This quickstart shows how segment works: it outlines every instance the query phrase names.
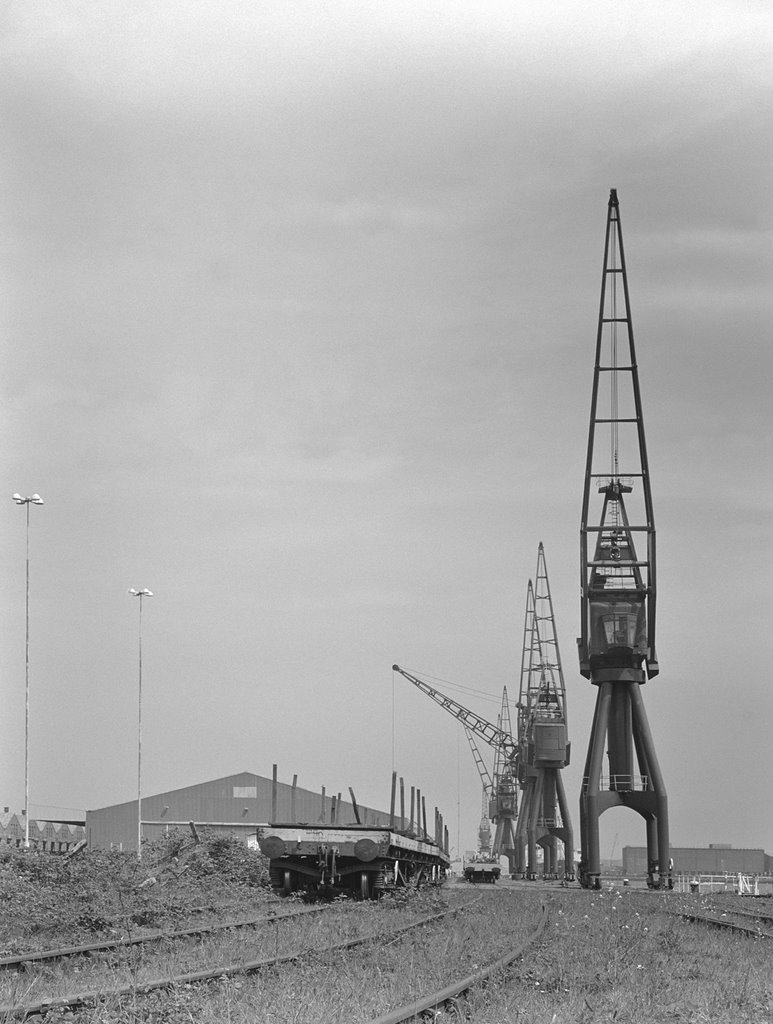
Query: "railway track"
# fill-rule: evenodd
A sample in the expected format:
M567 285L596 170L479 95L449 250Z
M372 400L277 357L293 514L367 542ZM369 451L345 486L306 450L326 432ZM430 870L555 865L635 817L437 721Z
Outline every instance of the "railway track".
M725 909L713 908L703 908L705 912L694 910L684 910L674 912L679 916L693 923L706 925L711 927L718 928L761 939L773 939L773 917L766 915L759 915L731 907ZM755 923L749 923L750 919Z
M534 944L542 935L548 920L547 909L543 904L539 919L532 933L505 955L440 989L434 991L418 999L403 1005L373 1020L370 1024L402 1024L415 1019L425 1013L437 1014L440 1010L453 1007L459 1010L458 1000L476 986L480 986L497 973L503 971L524 955L528 948ZM460 1010L458 1016L464 1016Z
M79 947L47 951L27 957L5 958L24 968L0 985L0 1014L4 1019L23 1018L61 1008L71 1009L89 1005L118 1005L127 998L136 999L161 990L180 990L194 985L255 974L270 968L289 968L311 958L317 961L374 945L383 947L406 940L413 932L437 926L452 916L466 911L481 899L453 899L452 904L431 913L414 914L402 907L375 914L370 907L348 902L231 924L164 933L126 942L90 944L97 948ZM83 963L82 954L90 956L86 967L62 970L54 977L48 967L53 960ZM237 940L229 933L251 926L253 931L261 925L275 925L247 942ZM171 955L171 945L183 939L203 939L197 946ZM77 982L90 981L89 988L72 989L77 975ZM148 957L145 947L158 946L158 955ZM179 970L174 965L191 964L195 960L195 969ZM325 934L346 936L330 943ZM116 955L128 952L135 955L128 961ZM264 955L254 957L256 948ZM272 955L265 955L273 944ZM278 929L287 924L282 935Z
M262 925L278 924L292 918L318 913L324 910L326 906L317 906L279 914L265 914L255 917L172 930L159 930L145 934L63 947L47 950L34 950L0 958L0 970L13 968L28 970L31 965L80 956L93 956L100 953L114 952L134 946L148 945L158 942L192 938L235 929L258 927Z
M707 1004L707 991L714 991L713 999L728 998L729 978L753 977L743 985L743 999L756 998L757 1019L767 1019L769 948L757 938L768 931L769 915L756 912L740 901L700 901L671 894L607 891L596 896L578 888L516 883L487 888L456 884L420 892L405 891L377 902L342 899L314 908L270 904L260 918L143 936L144 942L116 944L82 953L62 949L44 951L49 958L25 961L22 953L0 975L0 1020L69 1021L73 1024L125 1024L138 1019L169 1024L272 1020L280 1024L397 1024L418 1018L478 1022L515 1019L578 1020L594 1015L606 1019L653 994L651 977L659 978L657 997L676 1007L692 994L697 1012ZM674 1018L664 1012L647 1015L656 1024Z

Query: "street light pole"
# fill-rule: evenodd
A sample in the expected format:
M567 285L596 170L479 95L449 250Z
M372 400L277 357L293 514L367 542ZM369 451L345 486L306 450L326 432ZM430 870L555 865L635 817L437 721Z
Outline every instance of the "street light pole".
M30 585L30 557L29 552L30 504L43 505L43 499L37 494L25 497L15 493L12 497L16 505L26 505L26 589L25 612L25 774L24 789L25 825L24 848L28 849L30 844L29 833L30 814L29 809L29 607Z
M139 598L138 662L138 746L137 769L137 853L138 860L141 860L142 824L142 768L141 751L142 729L142 610L143 598L154 596L152 592L145 588L137 590L132 588L128 591L130 595Z

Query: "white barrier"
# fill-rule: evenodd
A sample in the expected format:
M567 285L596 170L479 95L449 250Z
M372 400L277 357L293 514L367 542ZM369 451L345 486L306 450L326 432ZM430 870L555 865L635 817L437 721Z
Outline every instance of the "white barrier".
M757 875L733 874L726 873L721 875L701 874L678 874L675 880L675 889L681 893L709 894L714 893L731 893L741 895L759 896L760 879Z

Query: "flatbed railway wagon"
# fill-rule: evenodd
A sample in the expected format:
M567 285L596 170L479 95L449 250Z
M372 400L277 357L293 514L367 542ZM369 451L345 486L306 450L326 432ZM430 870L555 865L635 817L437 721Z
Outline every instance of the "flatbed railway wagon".
M464 876L465 880L471 883L489 883L494 884L500 878L501 868L498 861L487 859L477 859L466 862L464 866Z
M259 849L270 861L270 880L273 889L284 896L299 891L313 892L348 891L363 899L375 898L385 891L407 886L442 883L450 866L450 856L437 843L427 838L390 828L359 825L334 825L271 824L257 828Z

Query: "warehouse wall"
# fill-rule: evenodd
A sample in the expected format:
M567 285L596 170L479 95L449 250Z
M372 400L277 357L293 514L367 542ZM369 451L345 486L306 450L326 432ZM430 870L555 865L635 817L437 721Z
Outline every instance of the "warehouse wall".
M245 838L255 832L256 824L272 821L272 779L245 772L177 790L142 798L143 841L153 840L178 823L217 823L223 830ZM137 800L86 812L86 836L90 848L137 850ZM294 801L296 823L330 822L334 796L326 795L323 802L321 794L296 786ZM276 822L288 823L292 820L293 800L293 787L286 783L277 782ZM358 805L362 824L388 824L389 813ZM352 803L341 799L337 814L338 823L345 824L356 822Z
M766 866L766 855L763 849L734 849L730 847L684 848L672 847L671 852L675 873L721 874L726 873L765 874ZM623 850L623 874L627 876L643 875L647 873L647 851L645 847L633 847L625 846Z

